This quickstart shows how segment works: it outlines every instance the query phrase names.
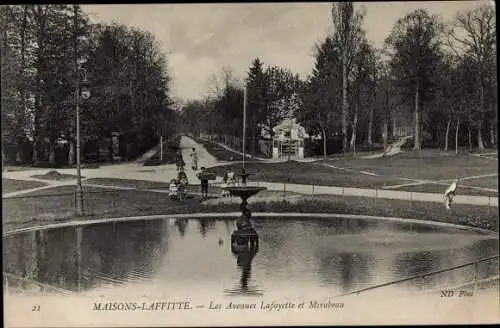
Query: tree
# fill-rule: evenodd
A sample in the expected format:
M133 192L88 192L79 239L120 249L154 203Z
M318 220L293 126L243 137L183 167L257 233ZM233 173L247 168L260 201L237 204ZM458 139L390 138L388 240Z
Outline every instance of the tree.
M414 111L414 150L421 150L421 120L424 103L431 98L435 87L434 73L440 57L440 44L439 40L442 30L442 26L437 17L429 14L426 10L419 9L402 18L397 21L390 35L385 42L392 56L391 61L391 68L393 71L393 75L398 77L398 83L406 99L413 99Z
M321 43L316 45L315 65L312 74L303 84L301 91L301 99L302 105L297 114L297 118L305 128L309 135L321 135L323 139L323 155L326 156L326 143L328 131L332 132L340 128L335 117L341 117L341 107L338 105L341 101L341 97L342 83L342 69L341 54L338 42L334 37L329 36Z
M372 106L372 99L375 81L376 60L374 50L365 38L360 45L358 50L353 60L352 81L352 99L354 111L353 112L352 131L350 147L356 153L357 130L360 113L360 108ZM371 122L374 120L372 116L370 121ZM374 113L370 111L371 117Z
M266 96L268 92L268 86L264 69L263 64L259 58L255 58L251 65L246 79L247 95L247 116L249 112L250 119L251 143L251 153L253 157L255 153L256 140L260 132L259 128L264 121L265 109L267 105L266 102Z
M349 2L340 2L332 4L332 19L335 30L335 37L339 43L339 49L341 54L342 64L342 124L343 146L343 152L348 149L347 129L348 101L348 77L350 73L350 60L353 58L360 40L364 37L364 32L361 27L364 17L364 13L359 11L355 12L353 2L347 1Z
M272 137L273 133L272 128L285 118L290 118L301 104L298 95L300 88L300 79L298 75L292 73L289 69L277 66L271 66L266 68L265 73L267 84L267 92L265 100L266 107L263 125L269 130L267 131Z
M467 10L458 14L453 22L453 26L448 32L449 40L449 44L459 58L463 58L465 55L471 59L474 66L476 81L478 88L477 102L475 119L477 123L477 137L479 150L484 148L482 132L485 115L493 109L493 101L487 106L486 101L488 92L496 82L496 49L496 29L495 10L493 6L489 5L483 5L478 8Z

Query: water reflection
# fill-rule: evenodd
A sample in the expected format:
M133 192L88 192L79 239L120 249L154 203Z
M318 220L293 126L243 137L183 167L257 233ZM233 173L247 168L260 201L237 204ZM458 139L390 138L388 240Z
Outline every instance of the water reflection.
M231 233L235 220L200 219L192 220L187 219L167 220L159 220L101 224L85 227L73 227L24 233L3 239L3 268L7 273L33 281L76 292L101 291L105 288L127 288L134 283L150 287L155 292L166 294L171 290L195 290L203 288L212 292L243 295L257 295L285 289L292 285L320 290L328 288L331 294L348 292L378 284L457 265L497 254L498 239L476 234L412 225L411 229L405 225L374 221L338 219L332 220L300 219L256 219L256 226L259 233L259 248L233 253L230 248ZM420 288L461 281L472 276L471 269L461 271L423 281L409 282L412 288ZM495 265L485 263L480 266L480 278L498 274L498 260ZM23 290L28 287L19 285Z
M189 220L185 218L181 218L179 219L175 219L174 225L178 228L178 230L181 237L184 237L186 230L187 229Z

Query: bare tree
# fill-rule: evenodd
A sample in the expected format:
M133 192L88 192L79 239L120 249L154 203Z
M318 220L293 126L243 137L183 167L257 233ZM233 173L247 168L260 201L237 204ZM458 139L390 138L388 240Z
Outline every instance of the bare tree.
M496 27L495 10L493 6L489 5L484 5L477 8L464 11L458 14L455 19L452 27L448 32L448 40L451 48L458 57L462 58L466 55L472 59L475 67L476 73L478 91L477 122L477 131L478 145L479 149L484 149L482 130L485 113L490 106L486 106L486 90L491 87L492 75L496 74Z

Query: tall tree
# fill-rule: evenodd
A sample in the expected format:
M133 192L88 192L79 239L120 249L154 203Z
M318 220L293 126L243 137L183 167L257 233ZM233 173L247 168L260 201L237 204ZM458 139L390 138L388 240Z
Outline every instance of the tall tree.
M434 73L440 57L440 44L439 40L442 30L442 25L437 16L429 14L426 10L419 9L402 18L397 21L390 35L385 42L391 52L391 67L394 76L400 77L397 81L407 100L413 99L414 113L414 150L421 150L421 122L424 103L433 95L433 90L435 86Z
M327 136L342 126L338 124L339 120L335 117L341 117L341 106L337 105L341 102L342 82L342 69L341 52L339 47L339 43L334 37L329 36L321 43L316 45L315 65L313 69L312 74L304 83L301 94L302 104L297 116L298 119L310 135L321 135L323 140L323 155L326 156Z
M487 104L486 100L488 92L492 87L496 78L496 21L495 10L493 6L488 4L459 13L456 17L452 27L449 31L449 35L454 42L454 45L450 42L457 55L462 58L465 54L471 59L475 69L476 82L478 89L478 95L476 110L477 111L475 119L477 123L477 139L479 149L484 149L483 134L483 122L485 118L485 114L493 110L493 103Z
M347 151L348 147L348 142L347 131L348 125L347 121L348 111L348 77L350 73L350 62L354 56L360 40L363 38L364 34L362 27L364 17L364 13L360 11L355 12L353 2L349 1L345 2L337 2L332 5L332 18L335 31L335 37L339 42L339 46L342 62L342 124L343 146L343 151Z
M259 127L263 124L266 105L266 98L268 85L267 82L262 61L258 57L252 62L252 66L250 67L246 81L247 93L247 115L249 114L250 118L251 144L251 153L254 157L256 144L260 131Z

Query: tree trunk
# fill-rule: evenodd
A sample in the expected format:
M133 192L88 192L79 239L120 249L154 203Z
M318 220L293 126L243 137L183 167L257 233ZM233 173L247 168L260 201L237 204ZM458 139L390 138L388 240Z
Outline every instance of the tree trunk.
M496 140L495 135L495 124L496 123L492 122L490 124L490 142L491 146L495 145Z
M253 158L255 156L255 152L256 138L257 130L255 126L255 116L253 112L252 113L252 124L251 122L252 130L252 139L251 152Z
M26 67L26 57L25 53L26 45L26 30L27 24L28 6L24 4L21 32L21 63L20 72L21 86L20 91L21 95L22 107L23 112L20 118L22 126L18 127L20 128L18 139L18 148L16 154L16 162L20 163L21 159L21 146L24 140L23 140L25 136L24 129L26 123L25 119L28 109L27 110L26 81L25 73Z
M370 106L369 116L368 129L367 143L370 145L374 144L373 143L372 139L373 127L374 111L373 106Z
M356 151L356 141L357 133L358 113L358 101L356 101L354 110L354 114L352 128L352 132L350 146L354 153L355 155Z
M445 139L445 149L443 150L448 151L449 142L448 138L449 140L449 135L451 123L451 116L448 121L446 130Z
M481 78L479 85L480 99L480 106L479 111L481 115L479 115L478 124L478 132L477 130L478 136L477 134L478 140L478 146L479 150L484 150L484 145L482 137L482 124L484 117L481 113L484 113L484 106L485 102L483 81Z
M325 130L322 124L321 127L323 135L323 158L326 159L327 147L326 131Z
M458 150L459 148L458 143L459 129L460 123L460 119L457 119L455 135L455 150L456 154L458 154Z
M472 137L471 126L469 122L468 128L468 132L469 146L469 152L473 151L472 150Z
M417 83L415 93L415 129L414 146L413 150L419 150L421 149L420 144L420 120L419 99L419 83L417 80Z
M51 137L51 139L49 142L49 163L51 167L54 167L56 163L55 160L55 144L54 139L53 141Z
M395 138L397 137L397 123L396 118L393 114L392 119L392 137Z
M71 167L74 164L75 160L75 145L73 140L70 140L69 143L68 161L68 163Z
M386 119L384 121L383 131L383 135L384 151L387 151L388 143L388 128L389 124L388 120L389 120L387 116Z
M348 148L347 125L348 125L347 120L348 105L347 92L347 52L344 48L342 59L342 132L343 144L342 142L343 148L342 152L347 152Z
M478 136L477 134L478 140L478 147L480 150L484 150L485 149L482 136L482 121L481 118L478 122Z

